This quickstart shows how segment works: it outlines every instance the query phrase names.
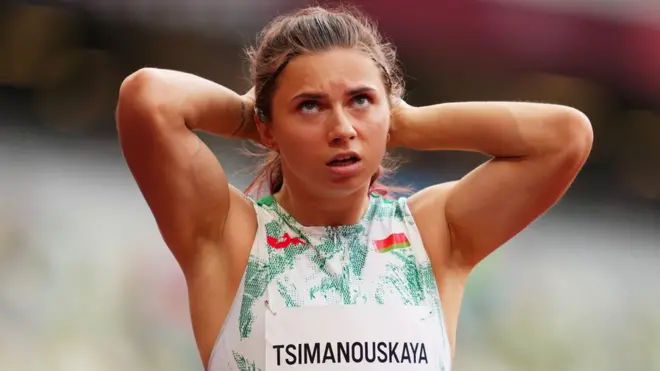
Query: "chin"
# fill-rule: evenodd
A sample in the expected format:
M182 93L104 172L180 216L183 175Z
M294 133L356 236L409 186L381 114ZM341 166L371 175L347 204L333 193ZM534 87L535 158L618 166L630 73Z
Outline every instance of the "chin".
M326 167L323 168L313 174L308 174L306 184L311 192L318 193L322 196L335 197L342 197L361 192L367 193L370 185L372 175L377 171L377 167L373 169L362 161L358 166L354 166L350 168L337 170Z
M359 176L354 177L340 178L330 179L323 188L334 195L339 196L344 196L356 193L362 191L367 192L370 184L371 177Z

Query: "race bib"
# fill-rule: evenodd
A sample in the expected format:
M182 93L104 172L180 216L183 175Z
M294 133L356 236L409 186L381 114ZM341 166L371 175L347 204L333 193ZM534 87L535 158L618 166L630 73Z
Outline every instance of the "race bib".
M283 371L294 370L317 371L354 371L377 370L381 371L426 370L441 370L441 344L442 338L437 326L430 323L433 319L430 308L425 306L412 307L370 306L314 306L299 308L289 308L274 312L266 310L265 326L266 344L266 371Z

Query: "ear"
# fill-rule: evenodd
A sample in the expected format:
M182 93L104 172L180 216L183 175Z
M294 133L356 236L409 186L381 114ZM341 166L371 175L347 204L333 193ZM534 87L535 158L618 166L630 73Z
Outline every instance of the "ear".
M254 117L254 121L258 130L260 139L260 143L271 150L278 151L278 147L273 135L271 123L266 121L267 120L264 115L261 115L255 112Z

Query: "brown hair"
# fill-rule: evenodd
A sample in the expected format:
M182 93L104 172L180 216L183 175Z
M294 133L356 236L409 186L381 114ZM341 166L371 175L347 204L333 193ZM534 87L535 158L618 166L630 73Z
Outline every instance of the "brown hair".
M326 8L315 6L277 17L266 26L258 35L256 47L247 48L247 55L251 66L250 70L255 94L255 112L264 124L271 116L271 105L277 78L292 59L303 54L325 51L335 48L357 48L367 53L381 70L383 81L391 103L400 99L403 93L403 78L397 63L395 50L392 45L383 39L374 23L356 9L343 6L335 8ZM266 154L263 165L253 181L246 189L246 193L259 192L266 187L272 195L280 190L284 181L281 166L281 159L277 152L271 151ZM389 192L405 192L406 188L388 187L377 181L395 169L392 160L386 155L383 163L371 178L370 191L385 195Z

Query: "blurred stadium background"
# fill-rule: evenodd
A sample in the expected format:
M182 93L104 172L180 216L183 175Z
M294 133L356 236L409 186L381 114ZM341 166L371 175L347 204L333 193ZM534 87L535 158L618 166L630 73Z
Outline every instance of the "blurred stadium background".
M187 299L183 277L162 242L154 222L120 155L112 113L119 85L127 74L145 65L193 72L243 92L249 88L242 49L275 14L308 4L300 0L44 0L4 2L0 7L0 371L201 370L187 314ZM408 79L408 99L413 105L462 100L524 100L570 104L589 114L595 129L595 146L590 161L562 203L479 267L467 288L459 330L455 371L588 371L660 371L660 112L660 2L653 0L408 0L365 0L353 2L379 21L382 31L397 44ZM484 159L480 156L451 153L400 153L409 159L396 181L419 188L435 182L457 178ZM239 143L204 137L221 158L235 185L247 185L251 161L239 155Z

